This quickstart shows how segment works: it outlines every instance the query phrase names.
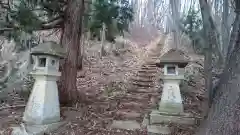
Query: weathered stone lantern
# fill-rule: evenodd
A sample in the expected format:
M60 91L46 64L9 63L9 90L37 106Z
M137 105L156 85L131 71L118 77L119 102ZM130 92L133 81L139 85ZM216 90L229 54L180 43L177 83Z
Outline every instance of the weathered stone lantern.
M60 107L59 103L58 90L56 82L58 78L62 74L58 71L59 65L59 60L64 57L64 49L58 44L54 42L50 41L51 42L47 42L40 44L32 49L32 53L31 54L35 56L35 63L33 71L30 74L36 79L24 113L23 120L26 124L37 125L52 124L60 121Z
M169 51L166 54L161 57L160 63L157 63L157 66L164 69L164 74L162 77L162 79L164 83L162 96L160 101L158 110L162 112L182 113L183 111L183 107L181 95L179 86L182 79L183 81L184 77L184 69L188 63L188 62L184 57L183 53L182 51L173 49Z
M149 135L150 134L170 134L171 132L170 128L169 128L167 123L171 123L184 124L190 125L194 124L195 120L191 115L191 114L184 113L182 99L179 86L180 82L180 81L184 79L184 68L188 63L188 59L187 61L184 57L184 53L183 52L179 50L172 49L169 51L160 58L160 62L157 62L157 66L161 68L163 68L164 72L163 76L161 78L164 82L163 86L163 90L161 98L161 100L158 105L158 108L150 113L149 121L149 125L147 126Z

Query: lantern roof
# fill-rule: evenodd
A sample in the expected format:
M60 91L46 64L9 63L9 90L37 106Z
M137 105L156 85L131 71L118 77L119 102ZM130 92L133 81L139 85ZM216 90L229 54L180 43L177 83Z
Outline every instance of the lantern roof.
M161 67L166 64L175 64L179 66L184 66L184 67L189 63L189 59L188 61L186 57L185 59L185 53L183 51L175 49L172 49L170 50L161 57L157 63L157 66Z
M56 42L51 41L47 41L47 42L42 43L32 49L31 54L34 55L48 55L57 57L62 58L64 58L65 54L65 50L64 49L61 45L56 43Z

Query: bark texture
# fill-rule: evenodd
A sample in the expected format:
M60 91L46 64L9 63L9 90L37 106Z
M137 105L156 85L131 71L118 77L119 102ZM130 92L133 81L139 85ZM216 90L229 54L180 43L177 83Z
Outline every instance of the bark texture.
M226 56L228 46L229 40L230 27L228 22L229 16L229 1L223 1L223 5L222 20L222 25L221 23L222 27L221 25L222 29L221 27L222 35L222 51L224 56Z
M230 40L229 42L227 55L226 59L226 63L228 63L230 55L234 49L235 42L238 36L238 32L240 20L240 16L239 12L240 11L236 12L236 16L233 24L232 31L230 36Z
M210 107L212 96L212 55L214 40L213 42L214 30L214 26L212 18L210 14L210 9L208 3L204 0L199 0L203 22L204 33L205 37L204 38L206 43L204 53L205 51L204 57L205 55L204 64L204 70L205 76L204 74L205 80L205 88L208 92L209 104Z
M82 24L81 17L81 4L83 0L69 0L67 8L65 14L65 20L63 37L61 42L63 46L65 46L67 54L62 66L62 75L60 79L60 93L59 91L60 97L60 103L65 104L76 102L79 98L80 95L78 91L76 86L77 70L78 56L80 52L79 52L81 33L81 22Z
M208 118L203 124L202 123L203 127L197 134L198 135L238 135L240 132L240 76L240 26L239 17L240 1L236 0L236 16L235 21L233 26L233 30L231 34L231 38L228 51L227 63L223 74L222 75L219 85L217 88L216 94L215 94L212 106L209 113Z
M240 132L240 83L239 85L240 79L240 43L239 45L240 39L240 32L238 35L237 44L234 48L234 49L229 59L230 59L228 66L227 64L227 69L229 69L225 71L224 81L220 85L215 98L213 102L212 108L210 110L207 121L205 125L204 131L203 131L197 135L238 135Z
M84 24L83 20L84 21L85 6L85 4L83 0L82 0L81 7L81 13L80 11L81 17L80 15L81 19L80 17L81 25L81 40L79 48L78 64L77 68L78 70L82 70L83 68L83 58L84 52L83 54L84 50L84 39L85 41L84 34L84 26L85 28Z

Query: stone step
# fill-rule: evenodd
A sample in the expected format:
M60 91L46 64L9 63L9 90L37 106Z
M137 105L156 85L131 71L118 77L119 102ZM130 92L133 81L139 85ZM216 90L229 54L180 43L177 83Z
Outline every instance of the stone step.
M151 93L156 93L160 92L156 89L148 89L140 88L135 91L137 92L142 93L146 93L153 94Z
M148 62L149 61L153 61L154 62L158 60L151 57L153 56L149 57L146 61Z
M132 82L132 84L137 86L144 87L154 87L155 85L155 84L151 82L152 83L144 82Z
M151 97L151 95L143 93L127 93L124 98L126 98L122 100L126 100L125 99L128 101L133 101L144 100L148 101Z
M152 56L151 59L155 59L158 60L160 58L157 56ZM154 54L157 55L159 54Z
M154 62L158 60L159 60L159 58L153 57L152 57L148 60L150 61L154 61Z
M152 80L152 81L156 80L155 77L157 75L153 74L139 73L131 78L134 80Z
M150 70L142 69L144 70L140 70L137 72L142 73L157 73L157 70Z
M141 69L152 70L157 70L159 69L155 66L142 66Z
M120 109L128 109L142 111L140 110L144 108L144 106L148 105L147 103L149 102L145 103L145 105L142 103L144 102L130 101L124 101L126 102L122 101L119 106Z
M146 85L150 84L150 85L154 83L154 81L150 79L140 80L136 80L132 79L131 83L132 81L132 84L137 85L138 84L143 85L141 84L145 85L146 83Z
M152 82L156 81L152 78L148 78L140 77L133 77L135 78L131 78L131 80L137 82L135 81L144 82Z
M121 119L124 120L122 119L127 120L135 120L141 118L141 113L134 111L133 111L129 109L120 109L122 110L118 110L116 113L115 117L118 119Z
M141 70L153 70L157 71L160 70L156 67L149 67L145 66L147 67L141 67L140 71Z
M153 50L151 53L152 54L147 55L151 58L152 57L160 58L161 55L160 52L157 52Z
M154 88L149 88L141 87L139 88L138 88L134 90L129 91L129 93L140 94L138 93L142 94L146 94L145 98L146 97L149 96L147 97L151 98L151 96L158 95L159 92L160 91Z
M138 71L137 76L142 77L148 78L152 78L156 76L156 72L155 74L151 73L145 73L139 72Z
M141 128L140 124L136 121L126 121L118 120L114 120L110 127L110 128L119 129L132 130L136 130Z
M147 61L146 63L141 66L150 67L158 67L155 65L157 64L153 62L149 62Z
M157 67L156 65L156 61L154 60L148 60L148 62L147 60L145 64L148 66Z
M147 130L149 135L170 135L171 134L171 130L167 125L163 124L159 125L161 124L157 125L147 125Z
M160 112L160 114L158 110L153 110L150 115L150 124L154 124L165 123L173 122L179 124L190 125L194 125L196 121L195 122L195 118L191 116L192 115L186 113L186 115L183 114L185 113L179 114L175 114Z

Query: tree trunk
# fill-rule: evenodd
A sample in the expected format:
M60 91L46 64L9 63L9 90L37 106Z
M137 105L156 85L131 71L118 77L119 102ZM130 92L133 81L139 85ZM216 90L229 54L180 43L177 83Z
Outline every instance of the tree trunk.
M226 58L226 64L229 60L229 57L232 52L234 49L235 42L237 38L238 34L239 25L240 21L240 14L238 13L237 12L236 17L234 21L232 30L229 43L228 48L228 50Z
M169 16L170 18L170 13L169 9L171 9L170 2L169 1L165 1L167 2L165 3L169 5L168 8L166 15L164 17L164 26L165 24L164 29L164 33L166 34L170 33L171 29L170 31L170 25L172 25Z
M62 67L62 75L60 79L60 93L59 91L60 97L60 103L64 104L68 104L77 101L80 95L78 91L76 86L77 70L77 66L79 51L80 42L81 34L81 22L82 24L81 17L81 5L83 1L84 0L69 0L65 14L65 18L64 31L61 43L66 49L66 57L64 60Z
M173 27L174 31L173 35L174 39L174 43L176 48L179 48L179 28L177 24L179 21L179 5L180 5L179 1L171 0L170 0L171 10L172 8L172 13Z
M203 23L204 33L205 37L204 37L206 45L205 49L204 53L205 52L204 66L204 70L205 76L204 74L205 80L205 89L207 90L208 94L209 101L209 105L210 107L212 96L212 49L213 45L212 45L214 41L213 42L211 37L212 37L214 33L213 32L213 24L209 21L212 20L212 19L210 15L210 11L208 3L204 0L199 0L200 5L201 9L202 19L203 17Z
M223 5L222 20L222 29L221 27L222 35L222 50L224 57L225 58L227 51L229 41L229 37L230 29L228 22L229 16L228 18L229 14L229 1L223 1Z
M104 55L105 57L105 52L106 54L104 47L104 43L106 39L106 34L105 36L106 32L106 27L105 23L103 23L101 33L101 45L100 56L101 60Z
M78 70L82 70L83 68L83 56L84 52L83 54L84 48L84 36L83 31L84 33L84 26L85 28L84 24L83 20L84 21L85 4L84 1L82 1L81 6L81 17L80 15L81 19L81 29L82 27L81 32L81 37L82 35L81 40L81 41L79 45L80 45L79 50L78 63L77 68Z
M235 12L236 14L235 19L233 24L231 33L229 42L227 46L227 55L225 59L225 66L224 71L221 75L221 77L219 83L220 84L225 81L226 81L226 78L225 77L227 72L226 71L228 70L228 66L226 65L228 65L230 61L230 57L236 45L238 45L237 40L240 27L240 15L239 8L240 10L240 5L236 5L238 4L234 5L236 6ZM214 96L219 86L217 84L216 87L212 90L214 90L213 92L213 96Z
M240 32L238 32L238 36L237 43L229 58L229 63L227 66L227 70L225 70L225 77L224 75L225 80L220 85L216 96L213 102L212 108L210 110L207 121L206 120L203 130L196 134L199 135L236 135L240 133L240 112L239 108L240 104L240 84L239 86L240 78L240 44L239 46L240 38Z
M240 4L236 2L236 15L237 13L233 27L234 28L231 34L230 49L228 49L228 57L226 66L224 72L221 77L221 79L215 95L214 98L212 106L209 113L208 118L204 123L203 129L199 129L201 130L196 134L199 135L236 135L240 133L240 108L239 110L240 102L240 84L239 86L240 78L240 43L239 45L240 39L240 29L239 14Z
M83 33L82 33L80 45L79 50L78 63L77 68L78 70L82 70L83 68L83 59L84 55L83 57L84 53L84 43L85 37Z

